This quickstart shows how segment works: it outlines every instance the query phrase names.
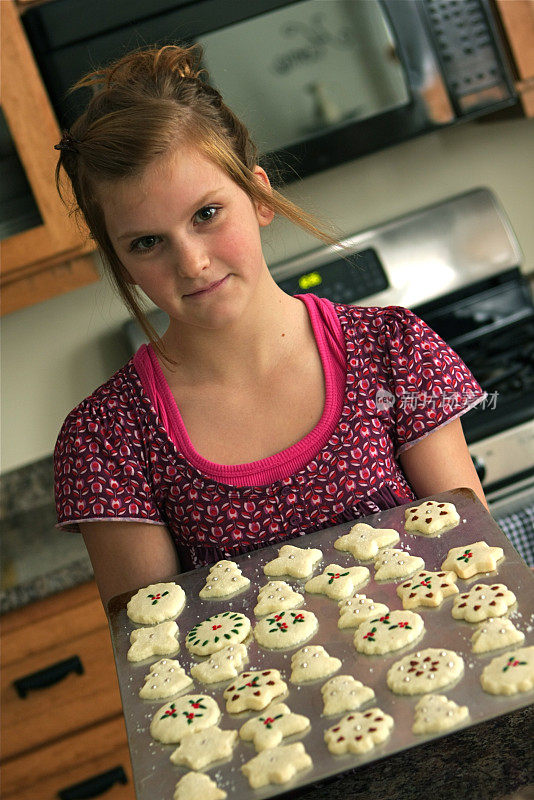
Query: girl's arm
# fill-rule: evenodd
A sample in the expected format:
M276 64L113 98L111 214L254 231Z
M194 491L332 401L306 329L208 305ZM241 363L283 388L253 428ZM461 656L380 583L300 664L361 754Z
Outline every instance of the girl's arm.
M180 563L170 534L165 526L146 523L106 521L83 523L79 526L91 560L97 584L104 607L107 611L107 601L117 594L156 582L163 581L180 572Z
M400 463L405 474L418 497L423 497L460 487L471 488L487 509L488 507L482 487L467 447L460 419L458 418L442 426L408 449L399 456Z

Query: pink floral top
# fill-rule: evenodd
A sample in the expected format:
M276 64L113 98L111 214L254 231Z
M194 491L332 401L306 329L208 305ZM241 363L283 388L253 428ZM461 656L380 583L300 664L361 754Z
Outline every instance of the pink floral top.
M417 315L401 307L371 308L340 305L304 294L323 364L326 389L325 412L317 428L288 450L257 462L229 467L208 462L194 450L156 360L145 351L139 353L69 414L63 425L55 448L55 482L58 525L77 531L79 522L111 520L166 524L174 540L183 571L412 501L415 496L395 457L433 430L475 406L486 395L460 358ZM153 386L147 373L152 362Z

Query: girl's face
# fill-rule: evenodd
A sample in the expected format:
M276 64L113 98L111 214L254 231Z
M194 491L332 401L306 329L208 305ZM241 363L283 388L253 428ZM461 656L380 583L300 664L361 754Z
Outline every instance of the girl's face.
M98 187L109 236L117 254L132 279L157 306L165 311L175 323L213 328L218 328L235 320L253 297L267 271L261 247L260 228L272 220L273 212L255 203L213 162L196 150L163 157L149 166L141 176ZM266 174L259 166L254 170L258 180L269 186Z

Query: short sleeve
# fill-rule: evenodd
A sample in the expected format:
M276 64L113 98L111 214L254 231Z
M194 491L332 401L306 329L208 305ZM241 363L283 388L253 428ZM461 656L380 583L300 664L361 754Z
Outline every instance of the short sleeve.
M80 522L110 520L148 522L163 524L147 478L149 473L139 432L135 422L135 416L115 402L109 407L93 404L90 399L83 402L69 414L60 431L54 451L55 496L58 525L76 531Z
M468 411L484 399L486 395L464 362L444 340L414 313L405 308L390 307L384 310L385 348L389 358L390 379L394 399L394 423L397 455L437 428Z

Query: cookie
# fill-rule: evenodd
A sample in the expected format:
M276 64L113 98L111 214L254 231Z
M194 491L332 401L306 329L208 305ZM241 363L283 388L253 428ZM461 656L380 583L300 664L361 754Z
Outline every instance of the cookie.
M386 613L390 610L385 604L376 602L370 598L363 594L355 594L351 598L339 602L340 616L338 623L339 629L356 627L370 618L379 615Z
M364 685L352 676L348 675L340 675L332 678L325 683L321 688L321 692L323 699L323 714L329 716L342 714L347 711L356 710L364 704L375 697L375 693L373 689Z
M300 684L327 677L338 670L342 666L342 661L338 658L329 656L325 649L321 646L307 646L294 653L291 659L291 664L292 670L290 678L291 683Z
M375 707L364 712L353 712L343 717L338 723L327 730L324 735L324 739L330 752L335 755L342 755L348 753L362 754L368 752L388 738L395 722L392 717Z
M264 573L269 576L291 576L297 578L306 578L310 576L316 563L322 559L322 551L315 548L302 548L289 545L284 545L279 551L279 556L268 562L264 567Z
M396 592L402 601L403 608L408 609L419 606L438 607L446 597L459 591L456 585L457 577L456 573L452 571L433 572L422 570L409 580L398 587Z
M134 623L145 624L156 624L173 618L179 615L185 604L185 593L182 587L172 582L152 584L137 591L127 604L127 615Z
M237 680L224 690L223 697L227 701L226 708L229 713L236 713L249 710L262 710L267 707L272 700L287 691L287 684L282 680L278 669L245 672L238 676Z
M452 616L456 619L464 619L469 622L478 622L491 617L503 616L516 601L515 595L503 584L494 584L490 585L478 584L467 593L461 594L454 598L452 610Z
M387 685L396 694L421 694L438 689L451 684L463 674L464 668L464 661L455 651L433 648L428 648L424 650L409 654L393 664L387 674Z
M179 651L179 643L177 637L179 631L177 624L173 621L166 621L151 627L138 628L131 633L130 638L131 646L127 653L127 659L134 662L143 660L153 656L162 655L172 655Z
M424 568L425 564L423 559L418 556L413 556L400 549L384 548L378 555L375 561L375 580L391 581L407 577L413 574L416 570Z
M227 793L219 788L207 775L197 772L187 772L176 784L173 800L197 800L197 798L202 798L202 800L223 800L227 797Z
M242 772L246 775L252 788L259 788L272 783L283 784L291 780L295 774L311 767L313 762L300 741L289 745L282 745L272 748L263 751L241 767Z
M490 618L480 624L475 633L471 636L472 650L475 653L482 653L515 645L523 642L526 636L515 627L511 620L507 618Z
M229 680L238 675L241 668L248 658L246 645L239 643L228 646L213 654L207 659L190 667L190 674L196 679L204 683L215 683L226 680Z
M366 621L359 626L355 633L353 641L356 651L367 654L384 654L404 647L420 638L425 628L423 619L418 613L402 610L395 610Z
M235 562L227 560L221 560L211 567L204 586L199 593L200 598L214 599L231 596L247 589L250 584L250 580L243 575L239 567Z
M412 727L413 734L427 734L443 732L452 728L464 721L469 715L469 710L467 706L460 706L443 695L428 694L419 699L415 707L414 723Z
M145 682L138 695L144 699L163 699L177 694L193 682L180 665L178 661L170 659L161 659L150 666L150 671L145 677Z
M342 536L335 540L334 545L335 549L342 551L350 552L356 560L367 561L375 558L380 548L393 544L399 541L399 535L397 531L393 529L378 529L364 523L356 523L350 530L348 534Z
M259 617L277 611L297 608L304 601L304 597L301 593L294 591L290 585L283 581L270 581L258 591L257 604L254 609L254 614Z
M236 644L242 642L250 631L250 621L245 615L234 612L226 611L207 618L193 627L186 636L186 646L190 652L199 655L208 655L222 649L231 644Z
M469 578L479 573L494 571L499 561L503 559L504 555L504 550L500 547L491 547L484 541L479 541L472 544L453 548L449 550L447 557L442 564L442 570L453 570L460 578L465 579Z
M455 527L459 522L460 518L454 505L455 504L430 500L418 506L411 507L405 510L405 530L420 533L424 535L432 535L441 531L445 528Z
M163 706L156 711L150 726L150 733L155 740L165 743L177 743L188 733L199 730L203 730L217 724L221 716L219 708L215 700L207 695L198 694L194 695L190 694L181 697Z
M254 629L254 637L260 645L268 649L282 649L294 647L309 639L318 630L318 620L313 612L307 611L288 611L279 612L264 618L257 623Z
M201 770L214 762L232 757L238 734L236 730L222 730L215 725L204 730L200 730L185 734L180 741L179 745L171 754L170 759L173 764L186 766L193 770Z
M322 574L314 577L307 581L304 587L306 591L310 593L323 594L332 599L339 600L347 598L353 594L355 590L369 580L369 570L365 567L361 566L351 567L345 567L335 564L331 564L327 566Z
M484 669L480 677L480 681L484 691L497 695L510 695L530 691L534 686L534 646L510 650L504 655L494 658Z
M291 712L288 706L283 703L279 703L270 706L262 716L249 720L240 728L239 737L245 741L253 741L255 747L258 752L278 746L284 737L300 733L310 728L310 721L307 717Z

